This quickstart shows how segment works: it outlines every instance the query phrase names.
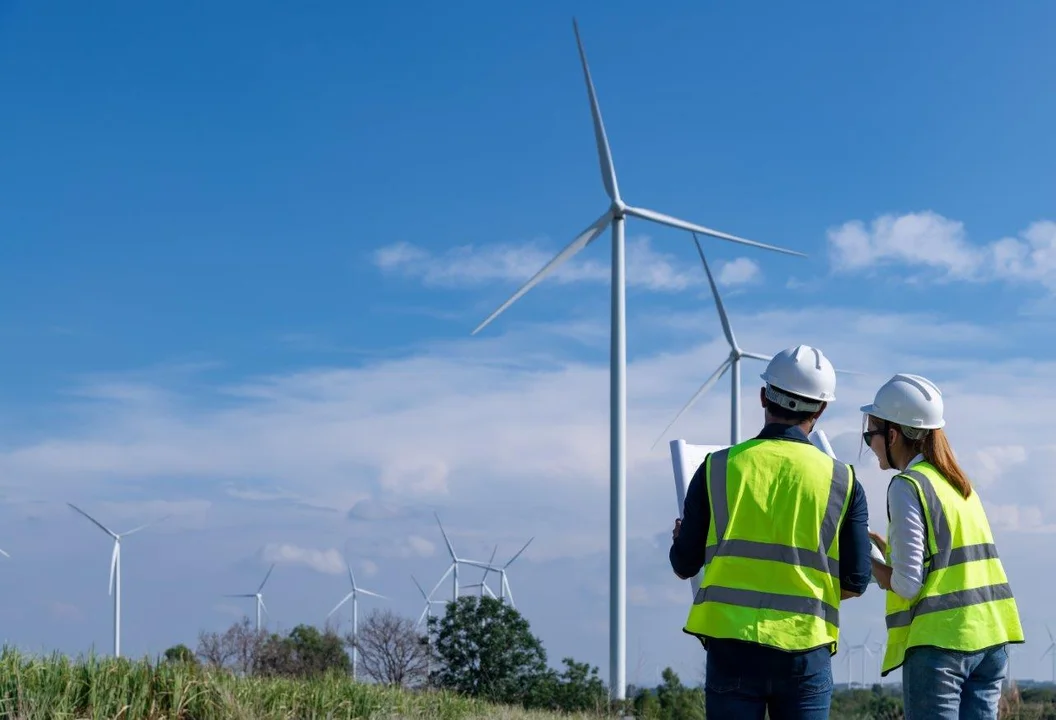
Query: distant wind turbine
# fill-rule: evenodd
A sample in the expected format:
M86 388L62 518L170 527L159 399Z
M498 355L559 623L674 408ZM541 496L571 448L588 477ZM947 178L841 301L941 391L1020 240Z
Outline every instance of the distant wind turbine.
M385 596L360 588L356 584L355 577L350 565L346 559L346 565L352 589L327 615L327 620L350 599L352 599L353 615L353 638L354 640L352 650L352 675L354 681L357 677L358 655L358 598L360 594L386 600Z
M83 516L114 539L114 543L110 568L109 594L113 595L114 601L114 657L120 657L120 641L121 589L121 566L120 561L121 539L146 528L169 517L168 515L154 522L145 524L123 533L116 533L76 506L71 503L67 503L72 509Z
M424 608L415 625L417 628L424 620L428 625L428 620L431 615L431 609L434 604L445 605L444 601L440 600L434 600L431 593L427 594L412 574L412 579L426 603Z
M256 630L259 634L262 628L262 612L267 613L266 605L264 604L262 592L263 588L270 576L276 564L272 563L263 580L255 593L231 594L224 595L225 597L240 598L254 598L256 610Z
M711 229L651 210L627 205L620 194L612 156L577 24L572 20L593 118L594 132L603 184L609 199L609 208L490 315L473 332L474 336L523 295L600 236L607 227L612 226L611 297L610 411L610 682L614 699L623 700L626 696L626 457L626 359L625 284L625 218L630 216L686 231L697 232L721 239L794 255L805 254L760 243Z
M437 583L437 588L447 576L453 572L453 601L456 603L459 595L459 565L465 565L484 569L488 569L488 565L481 562L459 558L455 552L452 544L443 527L438 515L434 511L434 515L439 526L452 561L448 568Z
M653 444L653 448L679 419L692 407L694 403L717 383L727 371L731 371L731 394L730 398L731 418L731 445L737 445L741 440L741 408L740 404L741 388L740 362L744 357L769 363L773 356L743 350L736 340L720 294L696 233L693 233L694 242L708 279L724 334L731 351L727 357L682 408ZM862 374L854 371L836 370L836 373L858 375Z
M492 566L489 562L489 567L485 572L485 579L489 572L494 572L499 573L501 578L500 593L500 599L504 600L508 597L511 606L516 607L513 599L512 590L509 583L507 571L510 566L527 548L534 539L534 537L529 539L525 544L511 559L501 566Z
M1050 644L1042 655L1042 659L1047 655L1051 655L1052 669L1052 682L1056 685L1056 639L1048 625L1045 626L1050 639Z

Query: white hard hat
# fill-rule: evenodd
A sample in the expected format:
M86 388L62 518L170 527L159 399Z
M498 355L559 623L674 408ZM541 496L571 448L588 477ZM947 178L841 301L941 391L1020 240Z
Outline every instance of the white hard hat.
M829 402L835 399L836 376L833 366L819 349L804 344L778 352L770 361L764 373L760 376L770 387L788 392L800 397L818 401L809 408L803 403L800 408L788 408L811 411L820 407L820 402Z
M862 412L905 427L924 429L936 429L944 427L945 423L943 416L944 406L941 393L935 384L922 376L901 373L895 375L878 390L872 404L860 407Z

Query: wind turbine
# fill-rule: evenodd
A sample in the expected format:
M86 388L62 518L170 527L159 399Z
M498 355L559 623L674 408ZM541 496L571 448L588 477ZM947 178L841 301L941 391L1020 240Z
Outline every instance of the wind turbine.
M608 226L612 227L610 387L610 681L614 699L623 700L626 696L626 465L626 407L625 218L631 216L679 229L695 232L730 241L799 256L803 253L763 244L714 230L651 210L626 205L620 194L612 156L577 24L573 19L573 26L589 99L603 185L609 199L609 207L594 221L474 330L474 336L513 303L564 263L599 237Z
M717 383L728 369L731 373L731 393L730 397L731 419L731 445L737 445L741 440L741 409L740 404L741 386L740 363L743 357L768 363L773 356L743 350L736 340L716 283L696 233L693 234L694 243L705 270L725 337L730 347L730 352L728 356L682 408L653 444L653 449L675 423L692 407L694 403ZM838 374L862 375L854 371L835 370Z
M494 599L497 599L494 593L486 583L487 577L491 570L497 550L497 545L496 545L488 562L488 569L484 569L484 574L480 583L462 586L468 588L480 588L480 596L483 597L487 594ZM501 587L499 592L502 592Z
M523 553L534 539L533 536L510 560L500 567L490 567L485 572L485 578L489 572L495 572L499 573L501 577L500 594L500 599L505 600L508 596L511 607L516 607L513 598L512 591L509 584L507 570L512 563Z
M255 593L233 594L224 595L227 597L250 598L255 598L256 612L256 630L259 634L262 628L262 611L267 614L267 610L263 600L262 590L275 566L273 562Z
M368 590L362 589L357 586L351 566L346 559L346 564L352 589L330 612L327 616L327 620L346 602L352 598L353 614L353 638L354 640L352 650L352 675L354 681L357 675L358 655L358 596L361 594L382 599L388 599L383 596Z
M452 560L451 564L439 580L436 587L453 571L453 601L456 603L459 595L459 566L460 564L483 569L488 569L490 565L476 561L464 559L457 556L437 514L433 512L441 531L446 545Z
M153 523L148 523L135 528L124 533L116 533L76 506L71 503L67 503L72 509L86 518L114 539L110 570L109 593L114 597L114 657L120 657L120 624L121 602L121 576L120 557L121 539L146 528ZM160 522L170 516L166 516L154 522Z
M1052 667L1052 682L1056 685L1056 639L1048 625L1045 626L1050 639L1050 644L1042 655L1042 659L1047 655L1051 655Z
M444 605L444 601L432 599L431 593L427 594L412 574L412 580L416 586L425 601L425 607L418 620L415 624L416 628L425 620L428 625L428 618L431 617L431 609L434 604Z

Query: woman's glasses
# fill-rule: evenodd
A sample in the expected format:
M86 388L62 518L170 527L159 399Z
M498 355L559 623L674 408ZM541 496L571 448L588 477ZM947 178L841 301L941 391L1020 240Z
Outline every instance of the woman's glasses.
M864 442L867 446L871 446L871 441L872 437L877 436L882 436L885 432L882 430L870 430L862 432L862 438Z

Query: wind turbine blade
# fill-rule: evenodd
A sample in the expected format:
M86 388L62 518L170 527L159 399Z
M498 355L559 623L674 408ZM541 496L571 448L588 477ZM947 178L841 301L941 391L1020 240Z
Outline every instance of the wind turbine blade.
M689 400L654 442L651 449L655 447L668 431L693 404L704 394L713 387L729 368L732 363L732 359L729 356L713 373Z
M485 569L489 571L494 571L498 569L494 566L478 561L461 559L457 562L462 565L467 565L471 567L475 567L481 569Z
M857 371L846 370L840 369L834 369L835 372L839 374L847 375L864 376L868 374L863 372Z
M1 554L5 557L9 558L11 557L7 552L2 549L0 549L0 554Z
M1049 636L1052 643L1056 644L1056 637L1054 637L1052 632L1048 625L1046 625L1046 630Z
M601 116L600 110L582 42L580 36L577 22L573 18L573 23L576 40L587 87L590 102L600 169L605 190L611 200L616 201L619 197L618 187L610 148Z
M429 612L430 606L427 604L420 615L416 623L415 624L415 628L423 622L427 616Z
M354 590L358 589L356 585L354 574L350 565L346 563L348 570L350 581L352 586Z
M126 532L121 534L125 536L133 534L153 525L158 524L170 518L172 514L168 514L158 519L150 522L149 522Z
M85 517L94 524L112 537L116 539L118 535L81 509L71 503L67 503L72 509Z
M493 565L494 559L497 552L497 544L493 547L493 551L488 563L489 566ZM481 586L484 587L488 576L490 571L490 567L484 570L484 574L481 582Z
M222 597L239 598L255 598L256 594L247 593L245 594L228 594L222 595Z
M259 597L258 601L259 601L262 611L263 609L264 614L268 616L270 619L270 614L267 609L266 605L264 602L262 597Z
M348 593L327 615L327 620L350 599L354 596L355 591Z
M534 539L534 536L529 540L503 567L507 568L524 552Z
M110 569L109 589L107 593L113 595L115 584L115 573L119 558L120 546L119 541L115 540Z
M412 574L412 580L426 601L430 600L429 596L425 592L421 585L418 582Z
M757 247L791 255L806 257L804 253L746 239L675 218L671 216L647 209L628 206L624 208L625 213L631 215L675 228L707 235L717 238L746 245Z
M727 340L732 350L736 351L739 350L735 339L718 289L696 233L691 233L700 258L703 264L714 298L722 327Z
M428 596L429 600L432 601L432 596L440 586L448 577L451 573L454 568L454 563L452 563L441 577L436 584L431 590Z
M262 582L258 588L258 593L260 593L267 581L275 566L275 563L272 563Z
M454 552L453 547L447 535L437 514L434 511L434 517L435 517L440 528L447 547L453 561L457 563L458 559Z
M745 357L758 360L765 362L769 362L773 357L771 354L770 356L756 353L746 352L742 351L741 353L742 357Z
M362 589L357 589L356 592L365 595L370 596L381 599L388 599L386 596L378 594L374 592Z
M604 214L578 236L530 279L496 310L470 333L475 335L517 300L562 264L588 245L599 235L611 220L611 210L607 210Z

